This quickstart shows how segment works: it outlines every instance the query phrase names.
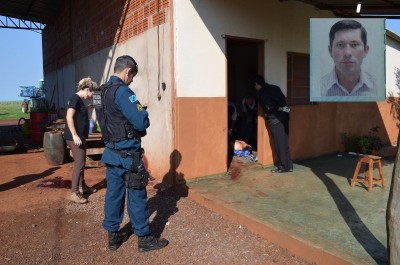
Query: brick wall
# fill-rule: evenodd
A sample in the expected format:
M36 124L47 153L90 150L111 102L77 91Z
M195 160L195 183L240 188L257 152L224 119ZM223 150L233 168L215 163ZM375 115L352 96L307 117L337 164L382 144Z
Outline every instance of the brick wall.
M43 54L44 74L48 73L91 54L141 34L151 28L164 23L168 21L168 17L170 10L170 0L88 0L84 1L78 0L67 0L64 1L56 20L53 24L48 24L43 32Z

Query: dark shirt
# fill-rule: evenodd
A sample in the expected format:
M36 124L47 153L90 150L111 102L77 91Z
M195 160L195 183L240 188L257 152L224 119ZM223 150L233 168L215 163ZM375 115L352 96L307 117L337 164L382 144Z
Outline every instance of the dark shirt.
M275 124L278 122L283 122L289 120L289 113L280 111L277 108L287 106L286 100L284 95L279 87L274 85L267 84L259 90L257 94L259 105L263 108L265 117L270 124Z
M242 111L244 115L247 119L257 119L258 113L258 107L257 109L258 104L256 99L254 99L253 104L249 105L247 103L245 97L242 101Z
M88 138L89 130L89 119L87 107L85 105L83 101L77 94L73 94L69 100L68 104L68 108L70 108L75 109L75 113L73 117L73 120L76 132L79 137L83 140ZM73 139L70 129L68 128L68 124L66 124L64 131L64 139L72 141Z

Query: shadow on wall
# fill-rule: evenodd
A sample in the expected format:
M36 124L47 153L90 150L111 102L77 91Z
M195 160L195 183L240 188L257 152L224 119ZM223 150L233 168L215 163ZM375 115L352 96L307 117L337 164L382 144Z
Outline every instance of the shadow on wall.
M291 108L290 131L290 148L294 159L302 159L344 151L344 146L342 143L341 135L345 133L349 136L356 136L369 135L371 128L379 126L378 134L384 145L391 144L396 137L392 129L385 125L393 122L393 118L384 114L390 112L390 105L385 102L322 102L315 105L307 106L294 106Z
M348 133L354 135L368 135L371 131L371 129L376 127L380 129L375 134L380 137L384 145L391 145L391 139L395 139L395 136L389 131L390 129L384 124L390 124L394 120L386 115L385 116L385 111L390 109L390 105L385 102L358 102L356 103L337 103L336 128L336 132L340 134L343 133ZM344 148L342 144L340 148Z
M75 77L74 69L66 68L70 63L75 62L89 55L107 48L112 47L111 51L98 53L101 58L97 58L96 64L91 66L93 68L91 74L92 79L100 82L104 71L108 65L107 73L110 72L112 64L115 60L116 45L124 36L124 31L125 19L132 1L130 0L122 1L113 1L105 5L99 5L95 3L97 1L63 1L60 8L54 23L47 24L43 32L43 62L44 74L47 75L54 71L58 71L50 80L46 80L46 86L47 90L46 97L50 100L49 105L57 104L63 106L64 97L70 97L63 92L74 88L76 79L78 80L83 77ZM87 12L87 10L96 10ZM96 9L92 8L96 5Z
M184 178L184 174L177 171L182 159L182 155L178 150L174 150L170 155L170 170L165 174L161 183L154 186L157 191L155 195L148 200L148 205L150 212L150 216L155 213L155 215L151 223L151 230L156 237L160 237L170 217L179 211L177 204L181 197L188 197L188 187Z

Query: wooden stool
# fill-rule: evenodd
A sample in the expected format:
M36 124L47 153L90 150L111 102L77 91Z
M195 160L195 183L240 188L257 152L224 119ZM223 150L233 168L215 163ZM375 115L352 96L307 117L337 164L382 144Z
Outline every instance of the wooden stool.
M371 192L374 184L381 184L383 190L386 187L381 163L381 157L377 156L369 155L360 155L358 161L354 174L351 184L351 187L354 187L356 181L357 182L363 183L368 185L368 192ZM379 174L380 178L379 179L373 178L373 165L376 163L378 166ZM362 163L365 163L365 169L364 173L365 177L358 180L358 176L361 166Z

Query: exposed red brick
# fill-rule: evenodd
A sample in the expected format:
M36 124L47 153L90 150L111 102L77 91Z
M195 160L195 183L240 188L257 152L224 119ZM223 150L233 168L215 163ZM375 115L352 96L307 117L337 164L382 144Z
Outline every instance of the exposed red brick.
M125 41L144 32L153 27L166 22L171 0L133 0L129 1L123 0L90 0L82 1L74 0L72 1L64 1L56 20L53 25L49 23L43 31L43 61L45 74L47 73L86 56L117 43Z
M138 25L137 30L138 28L138 34L141 34L143 31L143 23L139 22Z
M147 31L149 27L149 19L147 18L146 17L143 21L143 31Z
M165 11L163 11L158 14L153 15L152 19L152 23L154 27L155 26L165 23L166 19L166 16Z
M154 0L151 1L149 7L150 5L150 15L152 15L158 12L157 6L157 2Z
M147 3L145 6L144 4L143 11L144 17L146 17L150 16L150 7Z
M133 23L137 23L138 21L138 11L136 11L138 10L134 11L133 16Z
M137 14L138 18L138 21L142 21L144 17L144 11L141 7L141 9L139 9Z
M138 24L137 23L132 26L132 30L133 36L138 35Z
M169 7L169 0L158 0L158 3L159 9L163 9Z

